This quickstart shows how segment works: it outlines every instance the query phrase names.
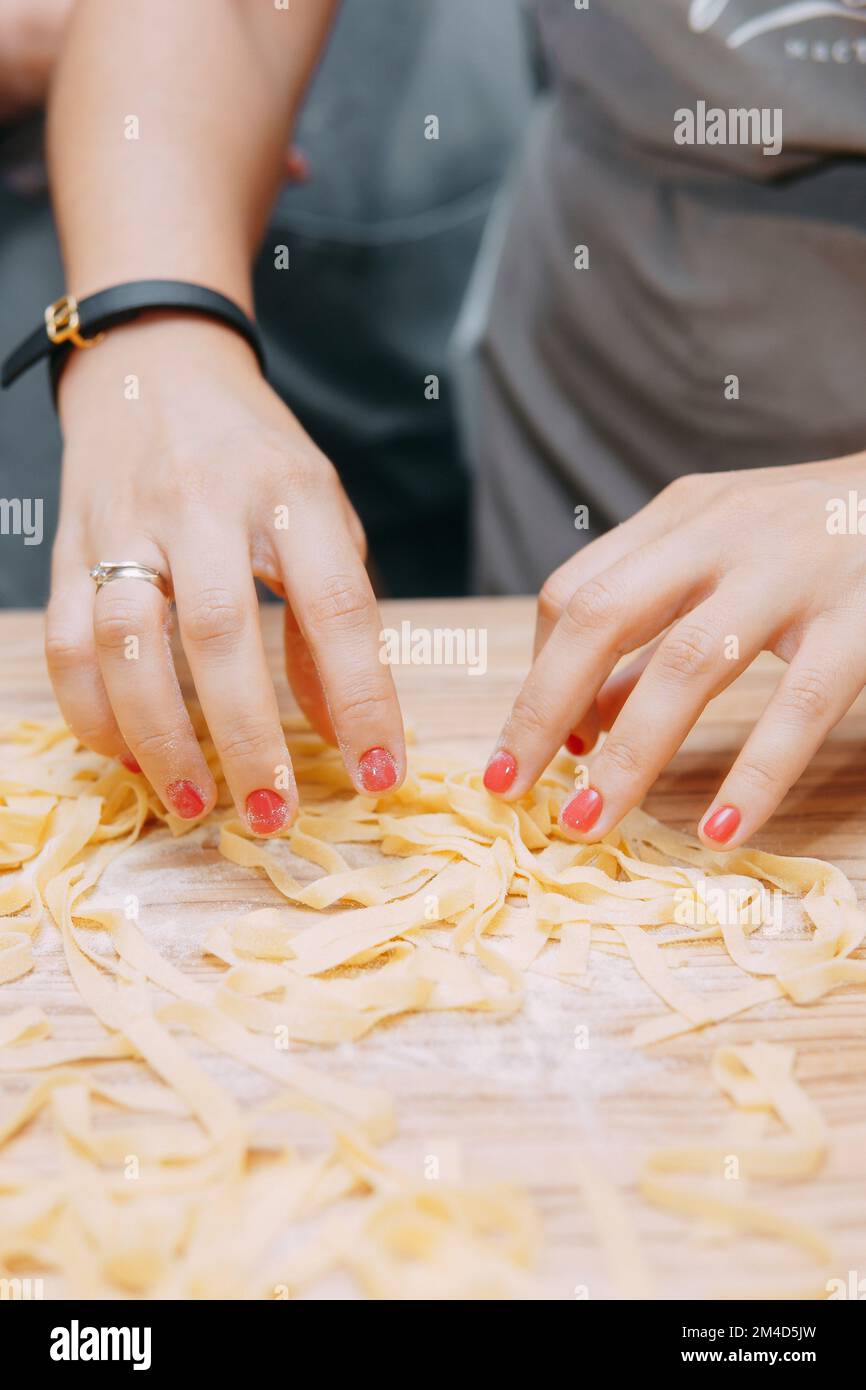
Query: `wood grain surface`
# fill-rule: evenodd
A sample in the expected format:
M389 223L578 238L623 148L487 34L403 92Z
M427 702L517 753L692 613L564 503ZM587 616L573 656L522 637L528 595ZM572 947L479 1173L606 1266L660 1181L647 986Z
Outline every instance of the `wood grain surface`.
M628 962L594 952L588 991L530 972L523 1011L507 1022L472 1014L414 1015L393 1021L352 1045L314 1052L317 1066L387 1088L396 1097L400 1131L391 1152L420 1173L427 1153L439 1154L444 1174L481 1182L504 1177L528 1186L537 1205L544 1231L540 1274L549 1297L570 1300L584 1286L592 1298L620 1297L577 1180L585 1164L619 1188L662 1298L702 1298L765 1284L789 1287L812 1273L807 1259L782 1243L726 1235L646 1204L635 1187L640 1163L653 1146L718 1138L731 1112L708 1072L713 1049L724 1042L783 1041L797 1048L796 1074L830 1126L830 1151L822 1172L811 1181L750 1181L748 1196L829 1232L837 1251L838 1277L866 1273L866 991L841 990L806 1008L782 1000L660 1046L636 1052L627 1042L635 1022L665 1011ZM419 746L454 753L482 767L529 660L533 619L530 599L394 603L382 605L386 625L484 629L488 638L488 669L484 675L446 666L395 667L404 713ZM201 956L204 928L229 910L281 901L266 881L223 860L204 835L176 841L151 833L99 889L100 900L131 891L141 898L140 927L182 968L204 979L218 968ZM839 865L862 893L866 864L866 708L861 697L755 843L776 853L817 855ZM646 810L675 827L692 830L777 680L781 663L765 656L712 704L646 802ZM42 657L42 614L10 613L0 616L0 717L57 717ZM40 1005L53 1019L58 1037L85 1036L93 1026L67 975L55 930L46 924L38 940L36 970L0 990L0 1015L26 1004ZM742 978L718 946L695 947L687 966L689 983L733 984ZM56 1156L48 1123L36 1122L15 1144L15 1159L49 1170ZM279 608L269 604L263 622L280 701L286 713L294 708L281 667ZM212 1066L239 1095L246 1084L235 1064L214 1057ZM0 1082L4 1107L28 1082L12 1074ZM318 1291L325 1296L352 1296L340 1282ZM575 1028L589 1028L589 1047L575 1048Z

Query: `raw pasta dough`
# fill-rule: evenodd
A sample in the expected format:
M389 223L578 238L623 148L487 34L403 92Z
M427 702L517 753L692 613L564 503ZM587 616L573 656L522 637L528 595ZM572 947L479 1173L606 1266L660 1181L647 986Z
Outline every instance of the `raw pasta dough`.
M635 1031L634 1043L650 1043L730 1017L774 997L808 1003L835 986L866 981L866 962L851 958L865 931L849 880L829 864L744 850L714 854L635 811L599 846L579 847L559 838L555 814L571 783L571 763L563 754L518 807L493 802L476 775L440 759L416 757L404 788L377 799L353 794L337 754L296 722L286 726L305 809L287 838L292 852L325 872L309 884L291 877L272 843L253 840L230 812L215 753L201 725L202 744L221 789L220 851L242 868L264 872L294 911L264 909L213 924L206 949L226 967L215 988L192 979L154 949L132 919L88 903L102 872L155 821L182 835L190 826L165 812L144 779L79 748L64 726L22 722L10 732L0 790L0 984L33 969L32 941L48 918L60 932L71 981L102 1027L87 1044L54 1040L49 1018L31 1006L0 1016L0 1072L35 1073L35 1083L0 1125L0 1148L42 1111L49 1115L61 1141L57 1173L32 1175L8 1161L0 1169L0 1274L22 1267L54 1270L78 1296L289 1297L335 1269L349 1271L366 1294L382 1297L534 1297L538 1228L526 1194L507 1186L478 1189L418 1181L385 1162L378 1149L395 1127L388 1095L360 1084L346 1084L308 1064L298 1043L326 1045L359 1038L383 1020L413 1010L468 1009L502 1015L520 1008L524 970L540 968L585 987L591 950L627 955L667 1009ZM789 1137L755 1142L740 1154L747 1175L805 1175L820 1167L826 1142L820 1119L795 1081L790 1050L758 1044L716 1053L715 1078L737 1107L778 1116ZM639 1188L651 1202L799 1244L824 1267L831 1253L820 1235L747 1202L719 1199L670 1178L673 1173L717 1173L722 1148L660 1150L646 1162ZM625 1295L646 1295L653 1287L619 1197L596 1174L581 1168L577 1183L590 1201L611 1268ZM706 996L682 986L669 964L678 944L719 938L747 981L734 991ZM268 1078L278 1089L269 1105L244 1111L182 1041L187 1033ZM749 939L773 888L799 898L812 935L754 951ZM315 1154L257 1140L259 1121L288 1105L316 1114L326 1137ZM137 1084L107 1084L98 1064L127 1060L137 1065ZM376 846L376 863L352 868L340 845ZM722 884L737 907L720 915L712 907L710 885ZM270 1254L276 1229L299 1232L291 1253ZM110 952L84 944L78 925L102 928ZM703 926L677 931L692 910ZM118 1123L97 1123L107 1104Z

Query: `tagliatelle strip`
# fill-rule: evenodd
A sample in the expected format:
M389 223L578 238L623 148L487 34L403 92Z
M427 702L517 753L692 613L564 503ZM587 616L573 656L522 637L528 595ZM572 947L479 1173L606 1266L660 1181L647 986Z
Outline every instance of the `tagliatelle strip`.
M854 957L866 929L851 883L829 864L744 850L714 853L635 811L598 846L577 846L559 836L556 811L571 786L571 763L563 754L517 807L493 801L476 775L444 759L415 757L403 789L377 798L353 793L338 755L296 722L285 725L305 808L295 827L277 841L257 842L227 810L220 824L220 852L245 870L264 873L289 905L232 916L210 927L205 951L225 968L216 984L195 981L157 951L125 914L89 903L103 870L156 822L181 835L191 827L165 812L144 779L79 748L63 726L25 722L11 730L0 787L0 984L34 969L33 938L49 917L59 931L71 980L101 1026L100 1036L80 1042L54 1040L46 1014L28 1007L0 1017L0 1073L36 1074L33 1085L0 1125L0 1149L41 1113L49 1114L60 1141L61 1170L50 1179L0 1167L0 1273L23 1261L57 1272L78 1296L289 1297L329 1272L347 1270L367 1294L385 1297L533 1297L537 1227L527 1200L512 1188L470 1189L418 1181L385 1162L376 1149L394 1130L391 1100L377 1089L337 1080L299 1057L298 1044L324 1046L359 1039L382 1022L411 1011L461 1009L505 1015L520 1007L524 972L536 969L587 988L593 950L627 957L669 1011L638 1026L632 1041L646 1044L728 1018L775 997L808 1004L838 986L866 983L866 961ZM758 1044L716 1053L715 1077L736 1108L779 1117L789 1136L746 1145L738 1155L746 1176L803 1177L819 1169L827 1143L821 1122L793 1078L790 1050ZM670 1174L715 1177L728 1148L660 1149L647 1160L639 1184L646 1199L682 1213L795 1243L824 1265L830 1254L821 1235L753 1203L671 1181ZM581 1160L573 1176L592 1209L612 1275L625 1296L644 1296L652 1286L618 1195ZM278 1089L265 1110L243 1110L189 1049L188 1036L261 1074ZM677 945L714 940L746 978L736 990L698 992L676 978ZM265 1115L287 1105L317 1116L327 1141L313 1157L257 1138ZM772 889L798 899L812 932L806 940L767 941L761 933ZM270 1250L275 1233L316 1219L315 1232L289 1255ZM94 1067L126 1060L142 1074L134 1085L104 1085ZM283 846L324 873L309 883L294 877L281 857ZM203 751L218 780L220 808L229 804L214 751L199 722ZM378 855L376 863L354 867L337 846L355 844ZM96 1121L106 1104L135 1122L106 1128ZM108 951L86 944L81 926L100 930Z
M742 1298L820 1298L826 1296L828 1278L832 1272L832 1248L822 1234L802 1222L782 1216L764 1206L746 1200L723 1197L683 1184L666 1181L666 1174L701 1173L738 1179L751 1176L790 1178L809 1177L820 1169L828 1144L823 1120L793 1077L794 1050L777 1044L755 1043L747 1046L717 1048L712 1067L719 1086L742 1111L775 1114L787 1132L773 1141L678 1147L658 1150L649 1157L641 1174L640 1191L652 1202L690 1216L708 1217L744 1232L773 1237L800 1247L820 1265L821 1275L804 1287L721 1291L718 1296Z

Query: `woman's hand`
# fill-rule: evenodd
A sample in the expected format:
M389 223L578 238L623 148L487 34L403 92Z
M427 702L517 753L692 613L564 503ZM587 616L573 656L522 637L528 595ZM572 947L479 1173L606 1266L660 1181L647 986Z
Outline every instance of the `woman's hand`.
M46 657L61 711L80 740L95 751L139 765L169 809L191 819L213 807L216 791L181 697L168 642L170 605L156 587L136 579L112 581L97 591L87 571L96 561L136 560L172 577L179 630L203 712L238 810L255 832L269 835L292 822L298 798L260 632L254 575L286 598L285 644L289 679L303 710L323 736L339 743L352 781L360 791L397 786L406 772L401 716L389 668L379 660L380 617L364 564L364 533L333 468L262 379L248 345L220 325L189 317L161 315L109 333L99 347L74 353L61 380L59 405L65 440L61 505L46 631Z
M534 664L515 703L484 778L489 789L514 800L531 786L564 739L576 754L588 750L601 727L610 731L591 768L592 785L578 792L561 811L561 828L573 838L597 841L643 798L711 699L733 681L764 648L774 652L790 665L700 824L699 835L711 848L732 847L753 834L769 817L866 682L866 500L861 521L857 501L866 495L865 454L832 461L783 468L682 477L631 519L575 555L551 576L540 595ZM620 657L660 637L652 649L614 677L610 673Z
M37 109L43 104L55 64L60 52L64 33L72 5L72 0L0 0L0 121L10 121Z

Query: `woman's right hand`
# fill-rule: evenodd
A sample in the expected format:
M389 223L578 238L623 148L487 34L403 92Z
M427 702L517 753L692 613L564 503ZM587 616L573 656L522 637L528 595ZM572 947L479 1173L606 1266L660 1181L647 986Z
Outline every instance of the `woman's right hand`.
M168 808L189 819L211 810L217 793L182 699L169 644L170 607L156 586L136 579L113 580L97 591L88 571L98 561L136 560L171 576L180 634L200 703L238 811L255 833L271 835L292 822L298 796L261 636L254 575L286 598L286 670L300 706L320 734L340 746L350 778L359 791L380 791L400 784L406 772L402 720L390 671L380 660L380 617L364 564L364 532L332 466L261 377L248 345L221 325L187 316L156 316L110 332L99 346L73 353L61 378L59 406L65 441L60 518L54 550L46 633L48 667L63 715L82 744L141 768Z

